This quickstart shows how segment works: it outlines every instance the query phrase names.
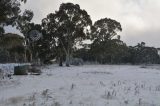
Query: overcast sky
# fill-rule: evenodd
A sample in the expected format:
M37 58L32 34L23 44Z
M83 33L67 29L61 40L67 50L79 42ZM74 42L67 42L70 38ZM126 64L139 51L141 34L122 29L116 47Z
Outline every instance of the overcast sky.
M74 3L79 4L81 8L86 10L91 17L92 21L94 22L99 19L107 17L110 18L114 19L120 22L122 26L123 30L120 34L121 35L121 39L129 45L135 45L140 42L142 41L146 42L146 45L158 47L160 47L160 0L27 0L26 4L21 7L24 9L31 9L34 13L34 15L33 22L37 23L41 23L41 20L46 17L46 15L57 10L62 2L70 2ZM8 31L12 31L9 28Z

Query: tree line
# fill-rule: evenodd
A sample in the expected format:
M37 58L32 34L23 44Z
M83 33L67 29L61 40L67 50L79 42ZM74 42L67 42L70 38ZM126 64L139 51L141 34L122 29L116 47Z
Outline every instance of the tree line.
M41 24L30 23L34 15L31 10L26 10L22 13L20 10L20 5L23 1L24 3L27 1L21 0L14 1L10 0L0 0L0 11L4 11L0 15L0 62L30 62L35 60L40 59L41 63L48 63L55 58L61 67L65 61L66 66L70 66L70 61L74 58L80 58L87 62L97 62L101 64L121 64L123 63L140 64L146 63L151 64L158 64L160 61L157 48L151 47L147 47L144 42L139 43L135 46L128 46L121 40L121 36L119 34L122 30L121 24L117 21L113 19L108 18L104 18L100 19L93 23L90 16L86 10L80 8L79 4L67 3L62 3L57 11L54 12L47 15L46 18L42 19ZM17 36L17 34L6 34L4 31L4 26L8 26L6 25L11 25L16 27L22 33L24 37ZM41 38L35 41L31 40L30 32L35 30L42 34ZM85 40L88 40L92 43L86 44L84 43Z

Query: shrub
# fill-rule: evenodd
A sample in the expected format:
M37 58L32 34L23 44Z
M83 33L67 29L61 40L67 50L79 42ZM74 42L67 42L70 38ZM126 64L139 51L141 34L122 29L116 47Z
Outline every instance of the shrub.
M71 58L70 64L73 65L79 66L77 65L83 65L83 60L80 58L73 58L72 60Z

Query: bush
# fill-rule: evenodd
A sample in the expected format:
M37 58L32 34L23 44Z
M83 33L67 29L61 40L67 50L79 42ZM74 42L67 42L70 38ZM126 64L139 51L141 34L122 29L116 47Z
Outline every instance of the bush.
M73 58L72 60L71 58L70 64L73 65L79 66L77 65L83 65L83 60L80 58Z
M8 52L4 50L5 51L0 50L0 63L4 63L8 62L9 57Z

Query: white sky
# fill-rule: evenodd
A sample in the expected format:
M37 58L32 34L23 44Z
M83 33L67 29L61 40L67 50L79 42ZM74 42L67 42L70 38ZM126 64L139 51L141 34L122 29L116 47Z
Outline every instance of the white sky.
M79 4L81 8L86 10L91 17L94 23L95 21L106 17L114 19L120 22L122 26L123 30L121 34L120 34L123 41L127 43L129 45L135 45L140 42L142 41L146 42L147 45L151 46L160 47L160 19L160 0L28 0L26 4L21 7L24 9L29 9L33 11L34 15L33 22L37 23L41 23L41 20L46 17L47 14L55 12L56 9L57 11L59 7L62 2L70 2L74 3ZM9 28L8 31L12 31Z

